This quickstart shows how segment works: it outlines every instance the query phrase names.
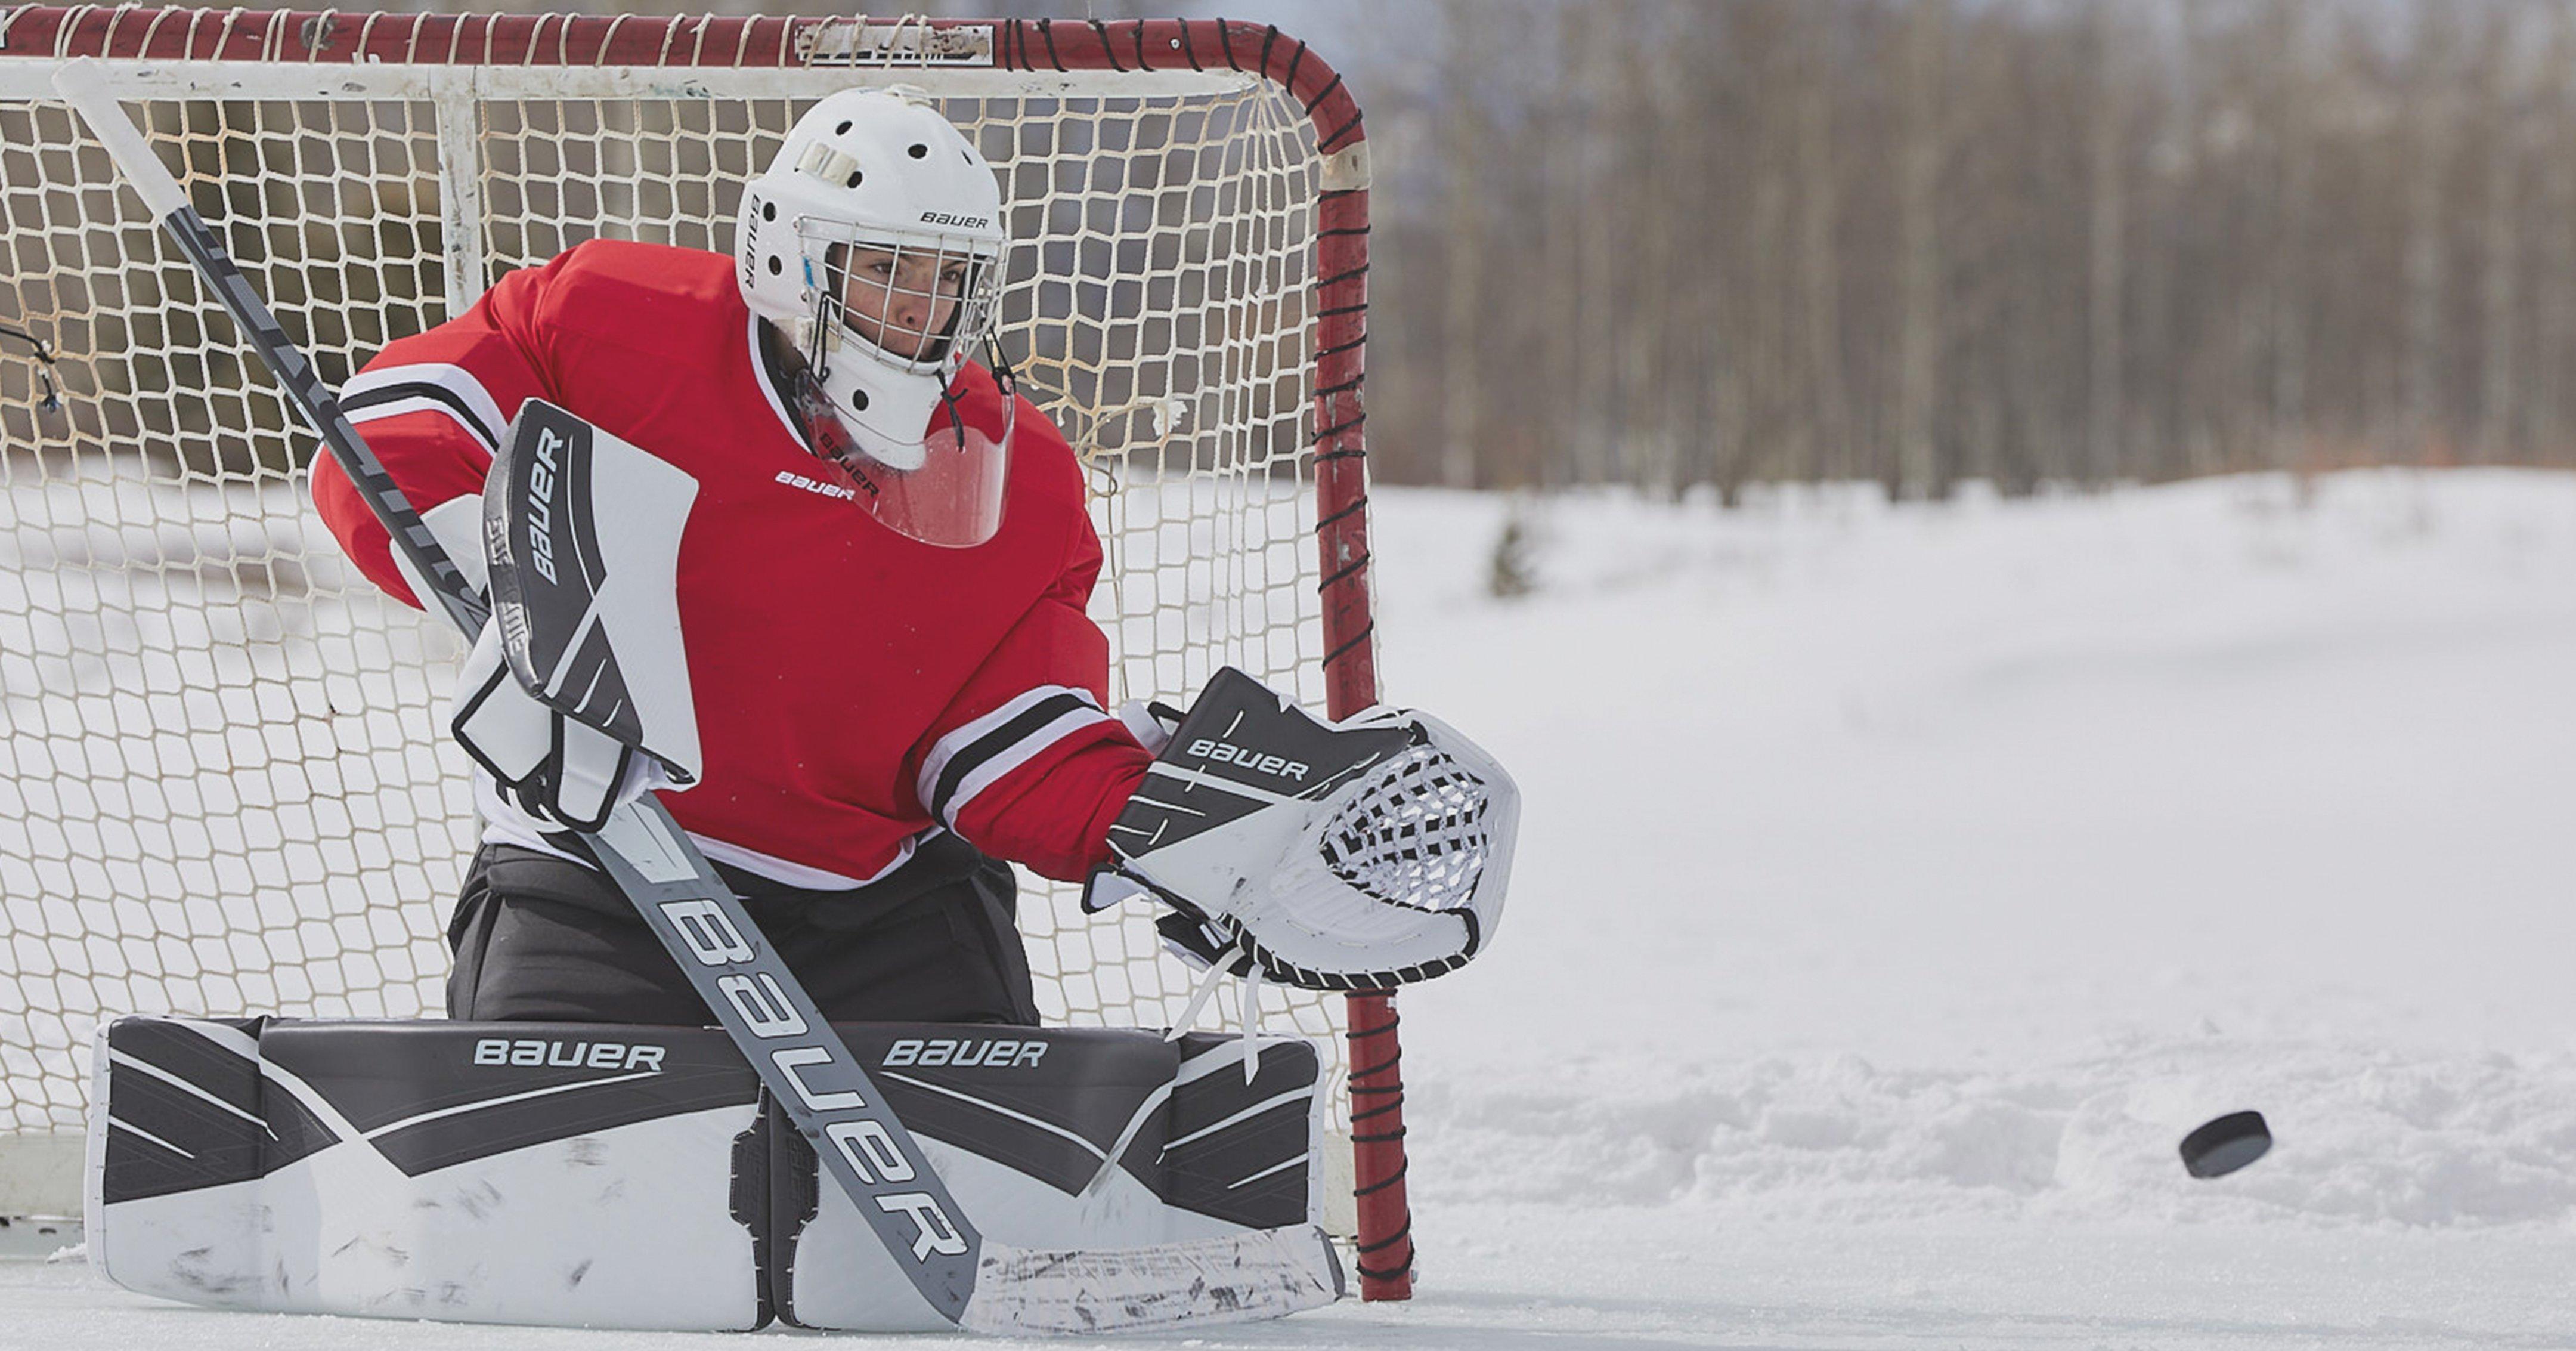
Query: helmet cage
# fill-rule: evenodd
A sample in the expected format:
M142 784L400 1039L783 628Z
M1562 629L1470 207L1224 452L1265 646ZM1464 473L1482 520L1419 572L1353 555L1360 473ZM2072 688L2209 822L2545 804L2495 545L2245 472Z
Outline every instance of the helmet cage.
M987 238L935 232L892 232L806 216L795 222L812 314L799 344L816 375L828 378L835 359L864 358L898 374L953 379L968 358L983 347L996 322L1004 273L998 248ZM899 325L896 312L910 304L934 315L943 303L949 308L946 318L934 331L920 332Z

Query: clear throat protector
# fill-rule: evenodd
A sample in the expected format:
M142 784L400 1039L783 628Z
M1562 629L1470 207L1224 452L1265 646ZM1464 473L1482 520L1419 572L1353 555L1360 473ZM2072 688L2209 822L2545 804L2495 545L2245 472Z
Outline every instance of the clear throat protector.
M942 381L935 374L911 377L928 385L927 407L912 436L893 438L846 415L831 385L806 354L809 344L790 345L774 328L763 327L772 371L806 445L816 457L837 467L851 481L854 505L901 536L936 547L969 548L989 541L1000 529L1018 401L1010 371L987 341L987 357L998 400L970 399L971 368L961 363L958 378ZM844 333L841 344L867 341Z

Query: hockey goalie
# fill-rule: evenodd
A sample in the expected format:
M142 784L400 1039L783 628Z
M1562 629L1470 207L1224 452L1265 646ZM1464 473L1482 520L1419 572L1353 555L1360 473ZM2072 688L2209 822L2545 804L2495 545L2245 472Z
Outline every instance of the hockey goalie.
M1339 990L1386 988L1456 970L1492 938L1509 872L1518 796L1498 764L1434 718L1387 708L1328 724L1228 670L1181 709L1107 709L1108 643L1085 610L1103 561L1074 452L1015 387L994 338L1008 240L995 172L931 103L902 91L851 91L818 102L744 193L733 255L600 240L504 278L467 314L384 348L339 398L386 481L317 460L312 491L323 518L368 578L415 604L460 584L491 603L446 717L477 771L482 837L453 910L446 1022L127 1018L101 1029L90 1164L92 1256L128 1288L219 1306L503 1322L684 1329L1158 1326L1157 1281L1198 1292L1168 1322L1285 1314L1335 1299L1343 1278L1317 1227L1325 1099L1313 1046L1151 1030L1039 1028L1009 863L1087 886L1086 906L1152 905L1174 955L1207 975ZM651 888L697 861L739 905L747 931L714 906L647 923ZM811 1007L857 1066L825 1084L826 1049L752 1051ZM1112 1309L1069 1274L1160 1266ZM384 524L388 483L418 516L419 539ZM784 964L719 978L689 954ZM923 1272L963 1253L964 1274L944 1286ZM652 819L686 834L653 853ZM1084 1266L1077 1254L1166 1254Z

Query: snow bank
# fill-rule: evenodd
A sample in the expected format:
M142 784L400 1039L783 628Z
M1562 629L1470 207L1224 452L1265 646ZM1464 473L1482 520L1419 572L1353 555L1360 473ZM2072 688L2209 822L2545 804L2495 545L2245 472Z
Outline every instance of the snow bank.
M1192 1342L1282 1348L1595 1346L2206 1348L2567 1346L2576 1343L2576 980L2576 474L2467 471L2226 480L2049 500L1889 507L1864 490L1759 493L1740 511L1583 495L1529 507L1531 595L1500 602L1485 590L1507 498L1396 489L1374 496L1386 693L1452 720L1506 760L1529 795L1510 914L1489 956L1402 999L1422 1277L1414 1303L1337 1308ZM23 1340L48 1346L576 1347L597 1333L207 1314L80 1285L77 1264L0 1263L0 1305ZM2188 1179L2173 1151L2192 1124L2246 1106L2265 1111L2280 1142L2270 1157L2224 1180Z
M1436 1071L1422 1078L1411 1104L1423 1206L1514 1201L1573 1207L1676 1206L1742 1220L1895 1221L1944 1217L2414 1225L2576 1224L2576 1058L2420 1057L2356 1047L2243 1043L2212 1039L2116 1049L2092 1061L2014 1072L1885 1069L1855 1055L1769 1056L1728 1064L1581 1063L1549 1084L1466 1084ZM2175 1145L2188 1129L2226 1109L2261 1104L2278 1143L2270 1158L2229 1179L2196 1182L2180 1168Z
M2479 471L2220 480L2089 496L1890 507L1868 490L1783 490L1734 511L1608 495L1525 501L1439 492L1382 492L1379 533L1388 690L1486 738L1529 790L1529 827L1502 941L1475 969L1405 996L1422 1205L1659 1206L1742 1221L2139 1220L2477 1228L2576 1225L2576 984L2562 977L2576 916L2576 475ZM2188 1179L2174 1149L2191 1125L2244 1106L2265 1110L2281 1143L2268 1160L2219 1182ZM1517 510L1536 592L1509 602L1485 593L1494 542Z

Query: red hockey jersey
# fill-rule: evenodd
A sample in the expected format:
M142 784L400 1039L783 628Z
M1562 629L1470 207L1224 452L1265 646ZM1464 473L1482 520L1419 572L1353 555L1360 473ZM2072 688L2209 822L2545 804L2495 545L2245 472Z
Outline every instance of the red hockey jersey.
M1018 409L1001 529L971 549L936 548L899 535L851 504L850 478L807 450L759 349L760 325L741 302L728 257L698 251L602 240L506 277L463 317L387 346L342 393L345 412L419 510L479 491L507 422L525 398L543 397L695 475L701 488L678 554L677 593L705 759L701 781L664 801L709 857L797 887L846 888L886 875L937 828L1050 877L1076 878L1107 857L1105 835L1151 758L1104 706L1108 644L1084 610L1102 562L1076 458L1061 435L1025 400ZM395 596L412 600L383 531L334 462L316 459L312 493L325 520L364 574ZM970 365L959 380L968 420L998 435L1004 405L990 373ZM486 839L546 848L538 823L504 805L485 782Z

